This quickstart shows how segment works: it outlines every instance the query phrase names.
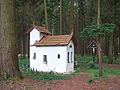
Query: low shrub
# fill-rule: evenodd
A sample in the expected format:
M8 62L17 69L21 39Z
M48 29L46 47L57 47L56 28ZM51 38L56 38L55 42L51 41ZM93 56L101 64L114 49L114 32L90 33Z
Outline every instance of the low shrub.
M98 69L98 66L97 61L98 61L96 57L88 56L75 56L75 68L84 67L90 69ZM109 57L105 56L103 58L103 63L109 64L108 63L109 59L107 58ZM120 60L118 58L116 61L114 57L113 60L113 64L120 64Z
M118 69L105 68L104 67L103 72L104 76L109 76L120 75L120 70Z
M75 56L75 60L76 64L75 62L75 68L84 67L88 68L89 69L97 69L98 67L97 63L97 59L95 57L87 56ZM94 62L94 60L95 60L95 61Z
M113 60L113 63L116 64L120 64L120 59L116 59L118 60Z
M72 75L76 75L81 72L83 72L79 69L76 69L72 74Z
M103 62L107 64L108 64L109 58L107 56L103 56ZM113 64L120 64L120 60L117 58L116 60L113 56Z

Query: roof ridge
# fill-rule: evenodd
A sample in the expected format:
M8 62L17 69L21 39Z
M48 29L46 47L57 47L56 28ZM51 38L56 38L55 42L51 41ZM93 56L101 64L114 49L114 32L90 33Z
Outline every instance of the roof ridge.
M49 37L60 36L73 36L69 34L66 35L57 35L47 36L45 37Z

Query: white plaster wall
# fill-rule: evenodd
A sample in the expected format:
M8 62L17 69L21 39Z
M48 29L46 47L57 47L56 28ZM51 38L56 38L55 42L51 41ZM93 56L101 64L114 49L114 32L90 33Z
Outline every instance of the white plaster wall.
M34 61L33 57L34 55L32 54L36 53L36 57L38 55L37 52L38 52L35 46L30 46L30 68L35 69L33 70L37 70L36 66L37 67L41 66L39 64L39 60L35 59Z
M37 39L39 41L43 36L35 27L30 33L30 45L33 45Z
M67 62L67 53L66 55L67 50L67 46L55 46L43 47L39 47L31 46L30 51L30 67L35 70L40 71L42 71L47 72L52 71L60 73L68 72L66 71L67 69L66 70L67 66L66 68ZM48 61L46 65L43 61L43 55L47 55L47 61ZM36 60L33 59L33 53L36 53ZM58 59L58 54L60 54L60 59Z
M74 70L74 45L72 39L67 46L67 54L69 51L69 59L70 63L67 62L67 69L66 67L67 70L65 71L69 72L73 72ZM71 60L71 51L72 53L72 63ZM70 44L72 47L73 48L70 48Z

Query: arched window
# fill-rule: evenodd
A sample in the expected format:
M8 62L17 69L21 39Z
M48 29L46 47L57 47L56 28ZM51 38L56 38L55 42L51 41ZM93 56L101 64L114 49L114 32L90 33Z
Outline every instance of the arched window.
M70 45L70 48L72 48L72 45Z

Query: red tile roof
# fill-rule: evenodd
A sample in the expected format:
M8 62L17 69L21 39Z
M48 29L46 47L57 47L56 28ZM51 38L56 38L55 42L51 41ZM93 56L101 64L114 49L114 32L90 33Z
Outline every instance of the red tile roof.
M40 41L35 43L33 46L61 46L68 45L68 44L73 37L72 35L59 35L55 36L44 36Z
M35 28L42 33L48 34L52 34L52 33L48 31L48 30L43 27L34 25L34 26L29 29L26 33L29 33Z

